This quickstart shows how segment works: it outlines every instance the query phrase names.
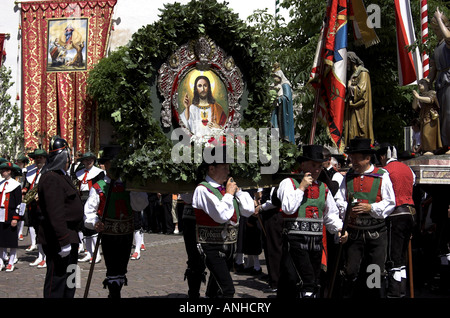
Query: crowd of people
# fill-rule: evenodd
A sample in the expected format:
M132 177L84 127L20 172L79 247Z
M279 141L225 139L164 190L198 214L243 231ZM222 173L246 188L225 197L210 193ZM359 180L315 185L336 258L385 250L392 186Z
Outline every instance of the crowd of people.
M325 147L318 145L302 146L302 155L297 158L300 169L274 187L242 191L230 175L230 168L225 159L203 164L199 167L204 177L191 194L129 192L111 167L111 161L120 151L120 147L105 147L100 158L89 151L73 159L66 141L55 136L48 152L39 148L14 160L0 158L0 255L0 268L8 272L14 271L19 240L23 240L25 226L32 244L25 251L37 251L37 258L28 265L47 269L44 287L44 297L74 297L75 289L67 287L67 266L79 262L97 263L104 260L107 269L104 287L109 289L109 297L120 297L121 288L127 284L126 272L129 260L137 261L145 248L144 233L183 234L187 255L186 278L189 298L200 298L200 285L207 282L206 297L234 297L235 291L231 272L265 278L269 290L280 298L350 297L407 297L408 264L418 267L414 280L419 285L430 284L437 275L440 279L435 287L444 293L448 292L450 273L449 227L450 209L444 186L423 188L415 184L415 173L401 161L408 158L390 144L381 144L376 151L368 139L356 138L351 141L345 155L334 155ZM267 273L262 272L260 258L265 258ZM367 282L373 273L377 274L372 285ZM224 151L225 147L216 147L216 151Z

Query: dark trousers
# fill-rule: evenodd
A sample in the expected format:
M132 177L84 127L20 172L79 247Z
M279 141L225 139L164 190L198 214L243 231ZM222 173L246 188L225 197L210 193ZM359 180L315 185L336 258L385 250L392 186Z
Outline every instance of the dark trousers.
M106 268L106 278L103 283L104 287L109 289L109 298L121 298L120 292L123 285L127 285L127 277L126 279L127 268L131 253L133 238L133 233L118 235L102 235L101 242L102 246L102 250Z
M206 293L206 296L210 298L231 298L234 296L235 290L230 272L233 265L233 257L235 249L235 244L201 244L201 246L205 255L205 263L210 272Z
M102 250L106 268L107 269L106 274L107 277L124 276L127 272L127 268L132 248L133 236L133 232L128 234L120 235L102 235L101 242L102 246Z
M385 281L385 268L387 241L387 234L386 225L380 228L372 230L359 230L352 228L347 229L350 237L344 246L344 270L343 289L344 297L349 298L355 295L356 282L361 273L364 278L362 284L367 282L364 274L372 274L372 271L368 273L366 270L368 265L377 265L379 270L380 277L376 277L380 279L380 288L372 288L364 290L369 296L379 298L383 296L383 288Z
M342 267L342 248L335 240L336 235L326 231L327 257L327 271L321 270L321 297L338 297L340 293L340 275L337 275ZM330 292L331 284L334 278L333 289L331 296ZM338 251L341 250L341 253Z
M166 234L171 234L174 232L175 226L172 215L172 200L168 201L164 201L163 199L162 203L163 215L162 231Z
M277 297L282 298L296 298L303 297L306 292L311 292L316 296L319 290L322 249L310 250L303 248L309 239L306 235L286 234L283 237L283 243L282 258L281 273L278 286Z
M163 231L163 210L161 202L158 200L151 200L148 205L144 210L143 218L144 226L144 230L153 232L154 233L158 233Z
M402 267L406 267L407 263L407 252L414 223L414 215L405 215L396 215L390 216L386 219L387 233L387 258L386 267L388 274L387 297L403 297L406 293L406 282L404 278L400 281L394 279L395 272L399 272Z
M262 238L267 270L268 268L269 283L271 287L277 289L280 275L281 260L283 240L282 230L283 228L283 218L276 208L271 210L264 211L261 215L265 232L263 232Z
M182 220L184 223L183 234L187 256L187 268L185 274L185 278L188 284L188 294L189 298L200 298L200 289L202 281L205 281L205 263L197 248L196 231L196 223L195 219L188 219L186 218Z
M47 269L44 284L44 288L43 292L44 298L73 298L75 294L75 281L70 277L74 275L75 267L71 268L70 265L76 265L78 260L78 244L71 244L71 251L69 255L63 258L59 255L57 250L46 245L43 245L43 249L46 256Z

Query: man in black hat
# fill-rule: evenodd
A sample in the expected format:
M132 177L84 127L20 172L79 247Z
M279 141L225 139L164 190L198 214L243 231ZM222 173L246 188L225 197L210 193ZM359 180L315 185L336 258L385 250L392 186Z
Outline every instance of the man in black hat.
M390 178L392 182L395 194L395 209L386 219L388 237L387 260L386 265L388 273L387 282L387 297L394 298L404 297L406 294L406 276L407 252L415 220L415 214L416 214L413 197L413 189L415 182L415 174L407 165L397 160L397 155L396 148L388 143L382 143L376 153L378 160L389 173Z
M197 242L201 247L205 259L205 263L210 272L210 276L207 287L206 296L213 298L230 298L234 296L235 290L230 272L233 261L233 256L237 240L239 215L250 216L254 213L254 202L249 193L241 191L230 175L229 164L226 159L226 147L219 146L212 149L212 160L204 160L203 168L207 171L205 178L195 189L192 200L192 206L195 212L197 231Z
M94 153L90 152L86 152L78 159L81 161L82 167L75 172L75 177L77 181L78 187L82 201L83 207L89 196L89 192L93 185L99 181L99 180L103 180L105 176L105 172L101 169L95 166L96 161L97 157ZM82 226L81 230L83 234L87 251L87 252L84 258L80 259L80 263L81 262L95 261L92 258L94 250L96 243L97 236L97 232L93 230L88 229ZM98 263L101 259L100 253L98 253L95 262Z
M143 210L147 205L139 206L138 202L146 202L148 195L144 192L131 192L126 190L124 182L114 172L112 161L120 152L120 146L107 146L103 150L99 163L104 165L106 172L105 180L100 180L94 184L90 191L89 196L84 207L84 224L86 228L94 230L98 232L102 232L101 241L103 255L106 267L106 277L103 282L104 288L108 288L109 292L109 298L120 298L122 286L127 284L127 279L126 274L132 248L134 228L133 220L134 220L133 210L138 211ZM112 186L112 192L110 195L110 199L107 203L108 192ZM104 223L102 220L104 213L105 215Z
M323 147L319 145L304 145L303 154L297 158L304 176L301 181L291 178L286 178L280 183L277 195L281 203L282 214L284 219L284 236L281 275L278 285L277 298L314 298L319 295L320 272L323 246L322 242L324 225L329 232L335 234L340 232L343 224L339 216L339 212L334 199L326 184L317 180L322 170L322 164L325 160L323 154ZM347 234L339 238L343 243L347 240Z
M372 148L370 139L362 138L351 139L347 150L352 166L340 188L337 201L342 213L346 212L347 204L353 204L352 212L349 216L348 227L349 239L345 247L343 286L344 297L352 297L355 291L356 283L360 272L366 273L365 266L371 265L370 269L376 271L374 285L368 286L370 293L373 297L382 297L385 277L385 266L387 239L385 219L393 210L395 206L395 197L389 173L382 169L374 166L371 160L376 151ZM346 202L347 193L353 193L353 202ZM363 278L362 283L367 282Z
M70 283L69 275L72 275L76 269L69 266L77 264L79 239L77 230L80 223L83 219L83 207L79 194L67 172L71 161L70 150L66 140L57 137L50 145L48 161L43 169L38 188L39 203L42 214L42 219L39 226L38 238L41 243L47 259L47 270L44 285L44 298L73 298L75 294L75 282Z

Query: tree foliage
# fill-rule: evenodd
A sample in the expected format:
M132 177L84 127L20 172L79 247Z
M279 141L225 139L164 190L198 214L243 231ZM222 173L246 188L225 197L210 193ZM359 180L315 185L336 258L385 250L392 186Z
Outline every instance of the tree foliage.
M11 97L8 93L9 88L14 84L11 80L11 69L2 65L0 68L0 140L2 141L0 145L0 155L12 160L17 157L18 152L23 148L24 134L22 129L20 129L21 122L18 104L11 105Z
M299 143L308 143L310 134L314 101L314 94L305 87L310 75L321 26L325 17L326 7L326 1L318 0L284 0L280 5L288 10L291 20L287 23L282 19L275 24L272 16L265 11L257 11L249 18L249 22L256 23L256 27L261 35L261 40L271 61L279 61L286 76L295 84L294 89L297 96L296 103L302 105L302 112L296 119L299 136ZM373 1L364 1L366 5L373 4L380 6L381 18L381 27L375 30L381 42L368 48L361 46L356 46L353 40L353 30L350 21L348 29L348 50L354 51L364 62L365 66L370 72L374 113L374 121L373 125L375 137L378 142L387 141L399 146L403 146L403 127L408 126L411 120L419 115L411 109L412 97L411 91L416 86L399 87L398 82L395 13L394 0L375 0ZM435 34L429 28L429 39L426 46L420 44L420 1L413 1L411 6L417 41L409 50L418 45L421 50L426 50L430 55L437 42ZM430 23L437 6L448 16L450 12L445 1L428 0L428 19ZM326 144L332 144L325 132L324 127L318 125L315 139L315 143Z
M161 105L153 105L156 96L162 104L162 98L155 88L159 68L178 47L203 35L207 35L233 59L242 72L248 93L247 101L248 105L243 112L242 128L254 128L269 127L271 113L269 93L271 65L264 47L260 45L260 36L256 30L239 19L237 14L228 8L225 3L221 4L213 0L192 1L185 5L177 3L165 5L157 22L144 26L135 33L127 46L119 49L100 61L90 73L88 81L88 93L98 102L101 118L111 119L117 134L117 140L126 151L117 163L123 168L123 174L141 176L145 179L155 179L163 182L172 181L182 181L191 182L196 179L196 164L184 163L174 164L171 159L172 142L165 134L159 122L155 117L154 106L158 112ZM233 165L238 175L256 181L260 179L259 170L244 164ZM290 145L282 145L281 152L286 152L293 156L295 151ZM288 159L281 162L281 166L290 169L295 160Z
M303 107L296 119L297 144L305 144L309 142L314 102L314 94L307 85L321 28L326 10L326 0L284 0L281 6L289 10L290 18L288 23L282 18L276 19L265 10L258 10L244 23L225 3L219 3L214 0L192 1L185 5L177 3L166 4L161 11L159 20L143 27L136 32L127 46L119 48L101 61L90 73L88 80L88 92L98 103L101 117L112 121L119 142L125 151L118 162L125 174L162 181L182 181L191 182L196 179L195 164L174 164L171 159L172 142L167 136L156 116L163 100L156 88L157 70L178 47L203 35L207 35L229 55L233 58L243 74L246 85L248 106L244 109L241 127L250 128L270 127L271 106L269 92L271 66L276 62L280 63L283 72L293 85L295 104ZM349 22L348 49L354 51L364 62L371 76L374 111L374 131L377 142L387 141L401 147L403 140L403 128L416 116L411 107L413 86L398 87L394 1L390 0L373 0L381 9L381 27L375 30L381 42L368 48L354 45L352 28ZM298 150L294 144L280 143L280 171L291 171L295 165L295 160ZM238 165L233 166L235 174L255 181L259 180L258 165ZM315 143L331 144L324 128L317 124ZM412 3L412 8L417 37L420 37L419 1ZM438 5L449 17L449 13L443 1L429 0L429 21ZM430 42L425 48L417 42L421 49L427 49L429 54L436 43L435 35L430 31Z

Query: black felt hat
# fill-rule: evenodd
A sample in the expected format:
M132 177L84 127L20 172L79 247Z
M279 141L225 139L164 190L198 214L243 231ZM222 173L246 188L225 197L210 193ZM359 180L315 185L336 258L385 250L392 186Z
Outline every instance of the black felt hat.
M323 151L323 146L319 145L304 145L303 147L302 145L303 154L297 157L297 161L301 163L302 162L307 161L324 162L328 160L324 158Z
M407 160L411 159L415 157L414 154L409 151L402 151L404 152L400 152L397 157L400 160Z
M376 154L379 155L387 154L386 153L389 147L393 147L392 146L390 143L386 142L382 142L382 144L381 142L377 151L376 149Z
M350 145L347 147L345 152L348 154L357 153L369 154L373 154L377 151L372 147L371 140L367 138L355 138L350 140Z

